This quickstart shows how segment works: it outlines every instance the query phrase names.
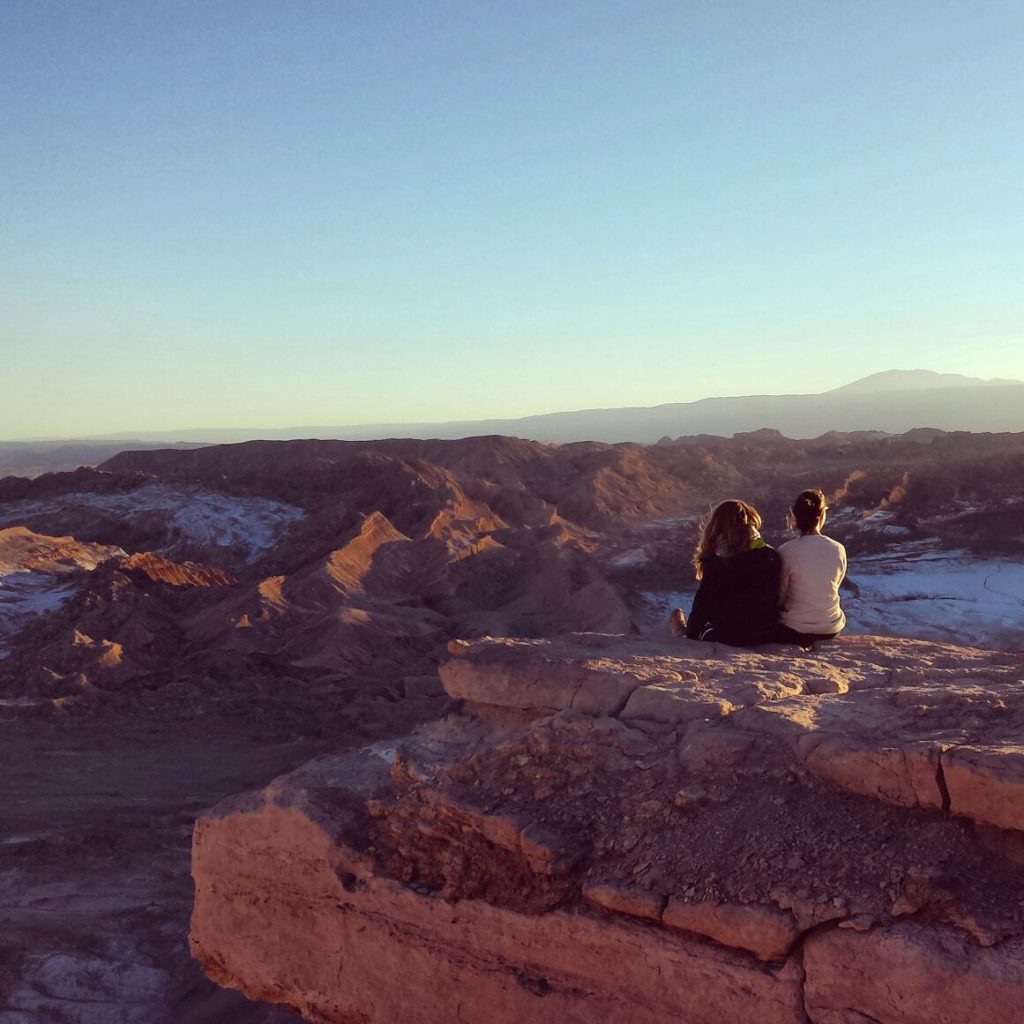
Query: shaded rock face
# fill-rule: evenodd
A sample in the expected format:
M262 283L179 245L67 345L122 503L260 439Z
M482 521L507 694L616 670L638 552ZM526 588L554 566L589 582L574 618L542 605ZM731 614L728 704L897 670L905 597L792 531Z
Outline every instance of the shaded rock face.
M21 630L26 623L49 615L65 606L81 589L83 579L103 565L124 555L120 548L92 543L82 543L70 536L45 536L19 526L0 529L0 662L7 657L9 639Z
M128 555L118 547L80 543L69 537L47 537L17 526L0 532L0 695L32 696L56 711L81 703L93 705L114 693L143 685L153 688L167 681L181 655L184 633L176 620L220 599L222 592L238 583L226 570L190 562L177 563L151 552Z
M668 644L595 634L550 640L454 642L440 678L461 709L399 742L321 759L253 794L227 800L201 818L194 833L192 951L211 978L255 998L285 1003L316 1022L640 1022L852 1024L1018 1023L1024 990L1024 848L1018 829L1024 656L868 637L848 638L807 651L779 648L742 651L685 641Z
M8 547L24 562L30 547L17 538L74 532L49 538L49 558L18 565L17 580L0 585L0 694L90 708L113 691L124 694L186 678L204 692L210 679L288 684L371 676L380 684L435 671L438 653L450 637L494 633L544 637L575 629L630 630L633 614L592 553L593 534L559 514L560 503L577 508L591 522L621 513L608 495L626 497L630 470L636 454L602 447L558 458L548 448L507 439L476 439L465 443L352 445L306 442L233 446L194 463L183 450L148 454L135 465L0 481L0 529L0 575ZM661 508L686 490L678 479L662 488ZM113 563L86 579L83 557ZM53 550L62 561L77 559L74 573L54 565ZM601 473L603 487L588 486Z

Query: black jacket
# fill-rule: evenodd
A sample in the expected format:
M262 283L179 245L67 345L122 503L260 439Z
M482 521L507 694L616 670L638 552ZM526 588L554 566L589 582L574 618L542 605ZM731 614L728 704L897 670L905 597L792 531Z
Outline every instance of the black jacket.
M731 557L709 556L702 560L703 577L698 588L687 624L687 636L694 639L705 639L737 646L749 646L773 641L777 626L781 560L777 552L768 545L746 551Z

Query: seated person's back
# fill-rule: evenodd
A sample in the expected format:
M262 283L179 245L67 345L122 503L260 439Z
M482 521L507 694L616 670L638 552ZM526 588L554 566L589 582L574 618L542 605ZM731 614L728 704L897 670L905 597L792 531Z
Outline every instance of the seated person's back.
M774 639L778 618L777 602L780 574L780 555L771 547L766 545L727 557L712 555L704 559L704 573L688 622L687 635L741 646L765 643Z
M686 627L687 637L743 646L765 643L773 640L778 624L778 600L780 573L780 559L778 553L760 538L761 517L753 507L743 501L731 500L718 505L703 526L701 539L694 557L694 565L700 583Z
M822 491L804 491L793 505L794 518L803 535L781 545L779 550L782 566L780 589L780 616L783 638L787 632L801 636L835 636L845 627L846 619L840 605L839 588L846 572L847 558L844 546L819 532L826 518L827 508Z

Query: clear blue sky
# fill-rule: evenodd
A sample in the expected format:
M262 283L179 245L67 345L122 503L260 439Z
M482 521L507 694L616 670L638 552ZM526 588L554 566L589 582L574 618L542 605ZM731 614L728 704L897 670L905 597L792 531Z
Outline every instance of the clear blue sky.
M2 0L0 25L0 438L204 426L273 426L509 416L595 406L649 405L725 394L818 391L891 366L1024 378L1024 88L1024 6L1017 1L865 0L662 2L275 2Z

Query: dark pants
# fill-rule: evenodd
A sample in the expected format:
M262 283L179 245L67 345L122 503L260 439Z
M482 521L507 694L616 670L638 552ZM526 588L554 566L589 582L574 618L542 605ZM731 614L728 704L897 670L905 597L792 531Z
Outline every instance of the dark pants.
M830 634L814 634L802 633L792 629L780 623L777 627L775 638L776 642L785 643L807 644L815 641L832 639L839 635L838 633Z

